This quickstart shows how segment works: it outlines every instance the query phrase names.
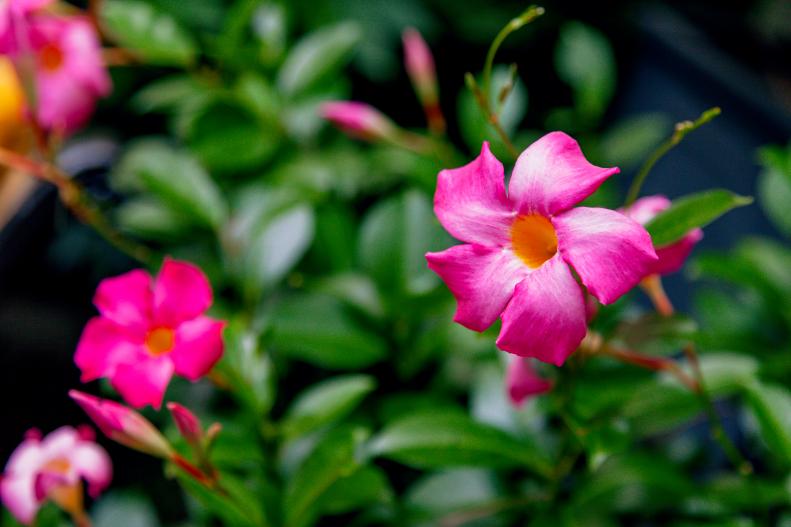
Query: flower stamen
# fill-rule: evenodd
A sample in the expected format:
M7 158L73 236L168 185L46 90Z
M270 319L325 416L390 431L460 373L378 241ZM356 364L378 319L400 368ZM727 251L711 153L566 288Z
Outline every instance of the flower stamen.
M535 270L557 253L557 237L553 225L546 217L535 214L517 216L511 228L511 240L514 253L529 267Z

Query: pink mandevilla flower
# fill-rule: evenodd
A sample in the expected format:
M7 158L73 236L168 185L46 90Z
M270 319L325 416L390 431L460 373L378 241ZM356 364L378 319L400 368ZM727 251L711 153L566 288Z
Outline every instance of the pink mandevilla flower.
M509 362L506 375L506 386L509 397L514 406L521 406L528 398L548 392L552 389L552 382L539 376L536 372L530 358L513 357Z
M465 166L440 172L434 202L435 214L448 232L466 244L452 247L442 252L426 254L428 265L445 281L458 303L455 321L473 330L484 331L499 317L504 321L496 344L501 350L559 365L576 349L586 334L586 304L582 287L576 282L572 269L590 293L604 304L612 303L639 282L656 259L650 237L642 226L618 212L603 208L573 207L591 194L618 168L597 168L585 159L576 141L562 132L551 132L535 142L519 156L510 179L507 195L505 190L503 165L494 157L486 142L478 159Z
M82 494L81 479L87 481L89 495L96 498L109 484L112 477L112 464L105 450L95 443L91 429L77 429L65 426L54 431L42 439L40 433L34 430L28 433L25 439L12 454L0 481L0 495L3 503L18 521L26 525L32 524L39 509L44 503L51 500L70 512L82 507Z
M53 3L55 0L0 0L0 54L15 54L22 48L30 45L29 25L31 16L37 11Z
M679 271L695 246L703 238L703 231L699 228L695 228L678 241L664 247L656 247L657 261L651 265L648 274L665 275ZM629 207L622 212L644 226L658 214L671 207L671 201L663 195L645 196L637 200Z
M102 59L99 40L94 28L87 18L81 17L62 18L58 17L40 17L33 20L31 34L32 50L35 58L37 106L36 117L40 125L46 129L65 134L71 133L84 125L92 115L97 98L108 94L111 89L111 83Z
M378 140L387 138L393 135L395 127L389 118L373 107L365 103L353 101L329 101L320 106L320 115L345 132L356 138L368 140Z
M222 333L225 323L203 315L212 303L212 290L207 278L200 269L190 263L166 259L155 281L144 270L135 270L120 276L102 280L93 300L101 315L90 320L84 330L75 355L75 362L81 370L83 383L100 378L109 378L113 386L130 405L139 408L149 404L157 408L161 406L165 391L174 373L194 382L208 373L223 354Z

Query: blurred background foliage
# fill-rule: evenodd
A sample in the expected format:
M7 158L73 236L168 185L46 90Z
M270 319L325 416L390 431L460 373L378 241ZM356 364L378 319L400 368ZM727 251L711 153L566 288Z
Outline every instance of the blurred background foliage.
M757 197L766 216L763 232L698 252L679 290L685 298L694 279L693 315L661 319L651 314L638 292L601 311L594 325L605 336L647 353L672 356L690 340L700 346L704 376L729 434L756 469L752 476L739 476L709 436L708 419L699 399L670 377L602 359L574 358L564 369L544 368L559 388L517 409L509 404L503 386L505 355L495 349L492 330L480 336L452 323L454 299L425 264L423 253L453 244L433 216L432 198L437 170L466 163L488 139L501 160L509 157L462 82L466 70L478 74L491 38L525 6L520 2L422 0L237 0L105 0L102 23L110 40L132 52L133 63L113 69L114 90L92 127L71 141L60 161L94 156L96 165L81 159L76 170L124 232L160 252L200 264L217 292L214 314L229 319L225 356L210 383L173 382L167 398L187 402L205 422L220 421L225 428L212 454L236 500L230 503L183 478L184 493L141 456L113 449L118 484L93 507L96 526L225 525L572 526L647 525L708 526L791 525L791 244L791 148L778 146L761 149ZM592 163L621 167L626 177L688 115L619 110L617 95L627 76L621 68L638 54L631 46L645 7L642 2L614 2L612 7L546 3L547 15L509 39L497 62L519 65L513 88L501 105L503 126L520 150L548 130L563 129L578 138ZM422 112L402 68L400 34L408 26L419 28L433 48L440 76L441 105L449 123L449 146L441 159L388 145L356 143L329 127L318 115L322 101L354 98L372 103L409 130L423 129ZM85 228L56 211L57 227L44 252L57 277L80 276L77 318L85 321L96 279L133 266ZM790 17L780 2L753 2L740 31L767 52L749 64L771 79L783 78L774 58L788 49ZM743 3L716 3L716 21L700 17L712 4L679 2L674 6L738 62L744 50L732 51L727 31ZM26 394L3 452L10 450L33 414L61 419L75 410L34 411L38 391L32 374L13 389ZM624 180L605 185L590 202L614 208L620 205ZM44 347L68 365L78 333ZM509 68L500 65L493 76L494 95L509 81ZM44 511L39 526L59 525L59 514ZM166 427L168 420L151 412L150 418Z

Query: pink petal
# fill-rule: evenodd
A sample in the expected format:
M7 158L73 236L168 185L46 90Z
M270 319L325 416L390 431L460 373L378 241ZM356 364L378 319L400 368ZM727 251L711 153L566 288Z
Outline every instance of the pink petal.
M32 476L38 468L44 461L44 457L40 439L31 438L25 440L19 444L10 457L7 463L4 475L25 476Z
M440 222L450 234L461 241L489 246L504 246L510 241L510 230L515 214L512 206L505 193L503 165L494 157L489 148L489 144L485 142L479 155L474 161L460 168L443 170L439 173L434 201L434 210Z
M703 231L700 229L695 229L680 240L668 246L656 248L656 252L658 260L651 268L650 274L655 274L664 275L674 273L680 270L696 245L703 237Z
M108 487L112 478L112 463L106 451L96 443L85 441L81 441L70 454L69 461L79 476L86 480L88 484L88 491L91 496L95 498L105 489Z
M659 213L670 207L671 202L667 197L660 195L653 195L640 198L625 210L618 210L628 217L636 221L642 225L645 225Z
M557 254L530 274L517 285L513 297L502 314L502 328L496 343L499 349L524 357L534 357L542 361L561 366L569 355L574 352L586 334L586 316L585 303L582 290L573 277L569 268Z
M73 482L63 474L57 471L52 471L44 469L36 474L34 478L34 493L35 499L41 502L45 501L48 497L50 493L54 488L72 484Z
M161 406L162 400L173 373L173 362L167 357L143 359L133 364L124 364L117 367L116 372L111 381L112 386L118 391L128 404L136 408L141 408L149 404L158 410Z
M530 359L524 359L520 357L515 357L509 361L506 377L506 384L509 397L512 403L516 406L521 406L529 397L545 393L551 390L552 386L552 382L539 376L536 372Z
M555 227L558 240L558 249L564 260L573 267L591 294L604 304L610 304L636 285L650 270L657 258L649 235L641 225L618 212L600 208L578 207L553 218L552 222Z
M169 355L175 366L175 370L177 374L190 380L195 381L207 374L221 357L224 349L222 334L225 322L202 316L188 322L180 324L176 330L174 349Z
M562 132L551 132L530 145L519 157L515 165L509 184L509 198L516 203L520 214L538 213L547 216L559 213L569 209L589 196L609 177L619 172L619 168L600 168L589 163L584 156L578 144L574 139Z
M81 378L82 382L87 382L98 378L112 376L120 363L132 363L148 355L144 350L142 340L135 335L131 335L125 330L104 317L95 317L88 322L84 329L77 348L74 359L82 373Z
M152 280L149 274L145 271L137 269L116 277L102 280L98 287L93 300L100 313L106 318L117 324L145 337L151 325L153 301Z
M512 296L517 283L529 274L529 270L509 249L498 249L469 244L452 247L442 252L425 254L429 268L439 275L446 284L458 302L458 306L454 319L459 324L476 331L483 331L494 322L503 310Z
M154 304L155 318L158 325L174 328L181 323L192 319L204 313L212 303L212 291L208 279L198 267L190 263L166 258L155 283L154 292Z
M35 479L33 475L18 476L10 475L4 475L0 483L0 498L5 506L18 521L25 525L31 525L34 520L40 504L35 495Z

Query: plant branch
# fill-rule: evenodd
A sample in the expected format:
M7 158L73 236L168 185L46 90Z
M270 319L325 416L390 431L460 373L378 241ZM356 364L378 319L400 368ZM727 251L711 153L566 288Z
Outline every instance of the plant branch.
M36 161L10 150L0 147L0 164L14 170L27 173L36 178L54 185L58 190L61 201L80 221L90 226L109 243L124 253L137 260L148 265L155 265L155 258L147 247L129 240L114 228L95 202L88 196L83 187L54 165Z
M676 123L673 134L653 152L642 165L630 186L624 206L627 207L633 204L638 197L642 186L653 167L660 159L683 140L686 135L712 120L721 114L721 109L717 106L704 111L695 121L685 121Z
M487 101L491 88L491 75L495 56L499 48L505 39L512 33L544 14L545 11L543 7L532 5L517 17L512 19L502 28L493 41L487 53L483 71L483 92L487 97Z
M696 393L700 392L700 387L699 382L688 374L674 361L668 358L647 356L634 351L615 347L609 344L604 344L600 351L604 354L630 364L654 371L664 371L673 375L683 384L692 391Z
M509 137L507 133L503 128L496 113L493 112L489 103L488 98L481 90L471 73L466 73L465 78L467 86L473 94L479 107L483 112L486 119L493 127L514 160L518 158L518 152Z

